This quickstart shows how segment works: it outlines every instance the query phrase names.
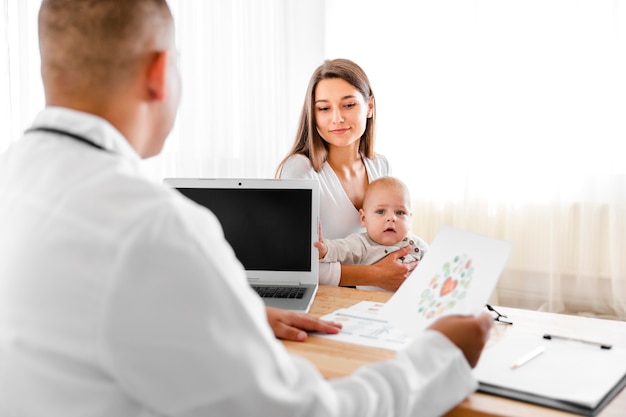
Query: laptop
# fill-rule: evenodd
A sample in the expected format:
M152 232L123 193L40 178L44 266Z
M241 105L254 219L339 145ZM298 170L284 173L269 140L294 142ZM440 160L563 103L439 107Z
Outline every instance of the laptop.
M190 199L212 211L220 221L226 238L245 269L248 281L268 306L307 313L317 291L319 262L317 249L313 245L318 239L319 193L319 182L312 179L263 179L209 178L201 179L179 178L166 178L164 182Z

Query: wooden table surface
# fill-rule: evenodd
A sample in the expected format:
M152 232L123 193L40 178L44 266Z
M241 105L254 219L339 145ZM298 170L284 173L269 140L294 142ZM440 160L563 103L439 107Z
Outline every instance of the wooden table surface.
M369 363L387 360L395 356L395 352L388 350L335 341L310 335L305 342L282 341L290 352L308 358L326 378L335 378L350 374L361 366ZM503 307L497 307L500 312L525 325L532 325L538 313L541 317L541 325L549 331L562 331L572 327L583 338L602 340L602 335L613 334L611 342L616 346L626 347L626 323L617 321L585 319L585 323L592 323L581 329L579 317L545 313L539 313ZM528 417L571 417L577 415L557 410L492 395L475 392L447 414L446 417ZM361 301L386 302L392 294L321 285L309 313L314 316L320 317L339 309L349 307ZM626 417L626 389L619 394L597 417ZM491 338L497 338L499 332L506 331L506 325L494 323Z

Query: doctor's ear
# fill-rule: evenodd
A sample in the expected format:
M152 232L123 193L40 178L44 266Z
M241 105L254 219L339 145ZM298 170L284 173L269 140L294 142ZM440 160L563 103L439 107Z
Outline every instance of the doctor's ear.
M153 53L148 61L146 71L146 84L148 97L150 100L163 101L165 97L168 64L169 55L167 51L158 51Z

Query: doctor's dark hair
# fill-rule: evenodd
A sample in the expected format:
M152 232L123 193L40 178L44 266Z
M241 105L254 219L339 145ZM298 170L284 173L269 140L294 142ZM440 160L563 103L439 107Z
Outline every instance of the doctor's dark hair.
M375 126L376 116L374 96L368 77L361 67L349 59L327 60L315 70L310 79L301 113L299 124L292 149L279 165L275 175L279 177L285 162L291 155L298 154L307 156L316 172L320 171L328 156L328 145L320 135L316 127L314 102L315 104L315 90L319 82L326 79L343 79L357 89L366 101L371 99L373 103L372 116L367 119L366 127L359 144L359 152L362 157L374 158Z

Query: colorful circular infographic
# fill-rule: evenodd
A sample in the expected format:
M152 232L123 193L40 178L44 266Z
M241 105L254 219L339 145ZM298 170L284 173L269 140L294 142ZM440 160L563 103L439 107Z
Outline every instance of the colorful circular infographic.
M457 255L450 261L446 262L442 265L441 270L432 277L427 288L422 292L418 306L418 312L428 319L444 314L447 310L454 307L458 301L465 297L472 278L473 273L472 260L466 255Z

